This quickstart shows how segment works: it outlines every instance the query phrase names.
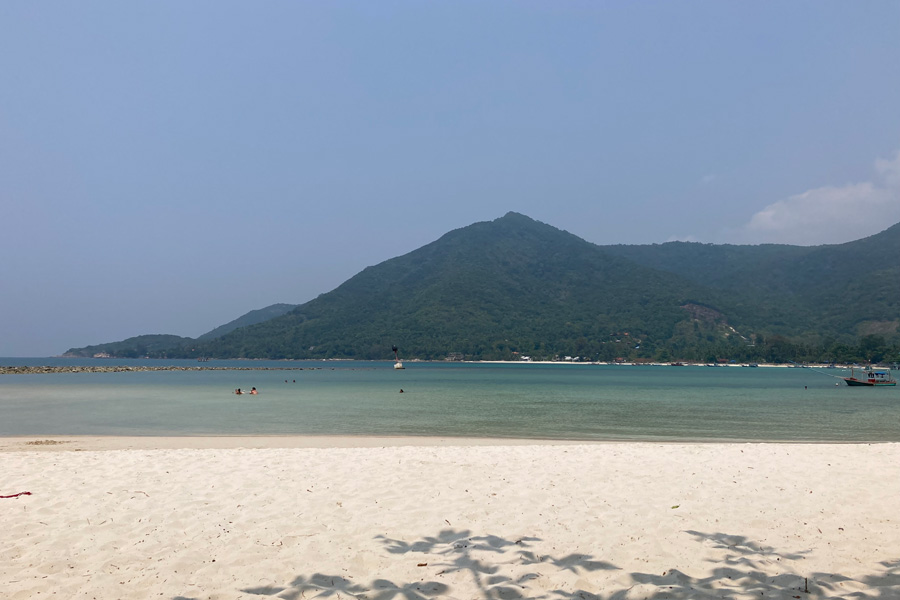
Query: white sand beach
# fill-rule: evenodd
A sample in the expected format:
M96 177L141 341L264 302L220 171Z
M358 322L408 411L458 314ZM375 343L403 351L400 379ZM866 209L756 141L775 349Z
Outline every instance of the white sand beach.
M623 598L900 598L900 444L683 444L629 443L567 444L474 440L318 438L51 438L5 438L0 441L0 495L32 494L0 499L0 597L12 599L59 598L314 598Z

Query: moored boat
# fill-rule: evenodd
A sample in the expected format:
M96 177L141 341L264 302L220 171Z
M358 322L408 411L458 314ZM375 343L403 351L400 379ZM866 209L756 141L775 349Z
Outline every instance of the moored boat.
M869 368L862 371L861 376L857 377L855 369L851 368L851 376L843 378L848 386L896 386L896 380L892 378L891 373L889 369L877 369Z
M398 349L396 345L392 345L392 351L394 352L395 358L396 361L394 365L394 369L405 369L405 368L399 358Z

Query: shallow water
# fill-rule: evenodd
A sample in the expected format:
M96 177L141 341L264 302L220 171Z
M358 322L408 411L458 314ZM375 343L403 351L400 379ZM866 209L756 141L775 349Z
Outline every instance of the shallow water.
M900 441L900 388L850 388L824 372L807 369L508 364L406 363L406 370L393 370L391 362L253 361L184 361L57 359L0 359L0 364L60 365L65 364L100 365L287 367L303 370L197 371L0 375L0 435L417 435L599 440L707 441ZM259 396L233 395L234 388L259 388Z

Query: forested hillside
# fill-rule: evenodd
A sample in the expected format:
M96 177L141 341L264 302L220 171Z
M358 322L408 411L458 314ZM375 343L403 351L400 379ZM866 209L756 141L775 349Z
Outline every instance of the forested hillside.
M900 249L900 225L874 236L843 245L808 247L777 245L741 246L682 243L636 246L599 246L514 212L504 217L455 230L418 250L367 268L332 291L271 319L262 311L242 323L215 331L216 335L147 350L150 356L277 358L389 358L391 345L398 345L406 358L441 359L451 356L469 359L498 359L576 357L586 360L730 360L749 361L826 360L899 360L900 268L894 259ZM291 308L287 305L277 305L277 312Z
M606 250L646 266L686 277L692 281L722 291L734 299L734 311L730 316L731 323L772 335L777 334L811 342L832 338L849 343L860 336L879 335L895 340L900 319L900 223L876 235L846 244L806 247L776 245L742 246L717 245L677 242L658 245L628 246L604 246Z
M666 340L674 336L676 325L689 317L682 307L686 302L709 301L715 296L683 278L635 264L572 235L511 212L504 218L450 232L432 244L365 270L335 289L277 319L233 332L201 347L200 352L215 356L384 358L392 343L400 345L408 356L439 359L456 352L470 358L513 358L515 353L549 355L572 353L578 355L619 354L616 338Z

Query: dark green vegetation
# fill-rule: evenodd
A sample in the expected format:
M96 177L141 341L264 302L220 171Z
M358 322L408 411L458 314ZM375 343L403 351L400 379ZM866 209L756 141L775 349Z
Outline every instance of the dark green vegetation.
M159 356L164 355L173 348L179 348L194 341L192 338L161 334L157 335L152 334L136 336L122 341L94 345L81 348L74 348L67 351L64 356L91 357L97 355L106 355L123 358L138 358L148 356Z
M134 337L121 341L71 349L66 352L65 356L91 357L99 354L103 354L115 357L128 358L174 356L175 352L182 352L182 348L193 345L198 341L211 340L226 334L239 328L257 324L285 314L296 307L296 305L284 304L275 304L265 308L252 311L226 324L220 326L207 333L200 336L196 339L171 335L143 335Z
M668 360L807 361L896 361L900 356L900 264L900 224L872 237L842 245L810 247L776 245L724 246L679 242L644 246L598 246L517 213L456 230L417 250L366 269L332 291L279 316L253 322L238 320L197 340L176 337L169 348L157 345L138 355L178 357L325 358L389 359L391 345L399 345L402 358L442 359L452 355L468 359L515 359L526 355L538 359L570 356L588 360ZM69 351L81 355L103 352L125 356L113 348L128 341Z
M198 337L197 340L202 341L218 338L239 328L257 324L283 315L296 308L296 305L280 303L269 306L265 308L252 311L224 325L218 327L209 332Z

